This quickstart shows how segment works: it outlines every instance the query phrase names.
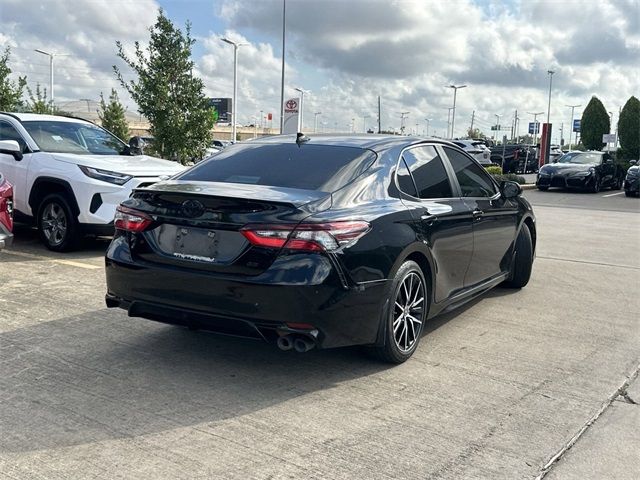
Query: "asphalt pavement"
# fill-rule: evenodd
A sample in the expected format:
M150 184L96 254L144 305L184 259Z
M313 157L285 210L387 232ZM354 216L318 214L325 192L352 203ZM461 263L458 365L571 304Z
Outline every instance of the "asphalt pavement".
M52 254L39 245L34 232L20 227L13 249L0 253L0 478L19 479L195 479L281 479L288 478L353 479L570 478L638 478L638 396L640 283L640 200L617 195L526 191L538 217L538 249L531 282L524 290L497 289L457 311L432 320L413 359L395 368L370 359L360 347L302 353L283 352L263 343L191 331L126 316L122 311L105 309L103 258L107 240L89 241L83 251L65 255Z

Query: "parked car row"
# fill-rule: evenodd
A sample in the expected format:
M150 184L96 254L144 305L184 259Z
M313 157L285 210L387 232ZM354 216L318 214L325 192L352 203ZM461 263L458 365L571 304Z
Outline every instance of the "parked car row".
M628 170L624 181L624 185L625 195L629 197L633 196L638 197L640 196L640 166L638 160L633 160L630 162L632 166Z

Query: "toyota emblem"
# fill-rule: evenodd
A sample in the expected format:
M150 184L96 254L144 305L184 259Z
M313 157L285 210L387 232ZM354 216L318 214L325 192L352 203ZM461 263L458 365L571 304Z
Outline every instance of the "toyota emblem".
M205 207L200 201L194 200L187 200L182 203L182 211L184 215L190 218L200 217L205 211Z

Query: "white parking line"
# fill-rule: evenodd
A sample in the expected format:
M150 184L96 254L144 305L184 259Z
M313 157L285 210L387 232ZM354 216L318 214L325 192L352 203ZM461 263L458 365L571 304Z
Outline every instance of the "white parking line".
M60 259L56 259L44 256L22 252L18 252L10 250L4 250L2 254L12 255L29 259L37 260L42 261L49 261L60 264L65 265L88 269L100 269L104 267L87 263L70 260Z
M611 194L603 195L602 198L610 197L623 194L626 192L622 191L620 192L619 192Z

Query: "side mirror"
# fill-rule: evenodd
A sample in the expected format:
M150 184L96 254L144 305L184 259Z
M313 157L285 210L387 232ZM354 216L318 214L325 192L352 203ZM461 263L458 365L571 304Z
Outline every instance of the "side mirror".
M500 188L501 194L504 199L508 199L515 198L522 193L522 189L518 183L513 181L504 181L500 183Z
M20 146L17 141L13 140L5 140L0 142L0 153L5 154L12 155L17 162L23 159L23 155L22 150Z
M638 160L631 160L629 161L630 165L636 165L638 164Z
M144 147L146 146L146 142L139 136L134 136L129 140L129 144L130 150L132 155L139 155L143 154Z

